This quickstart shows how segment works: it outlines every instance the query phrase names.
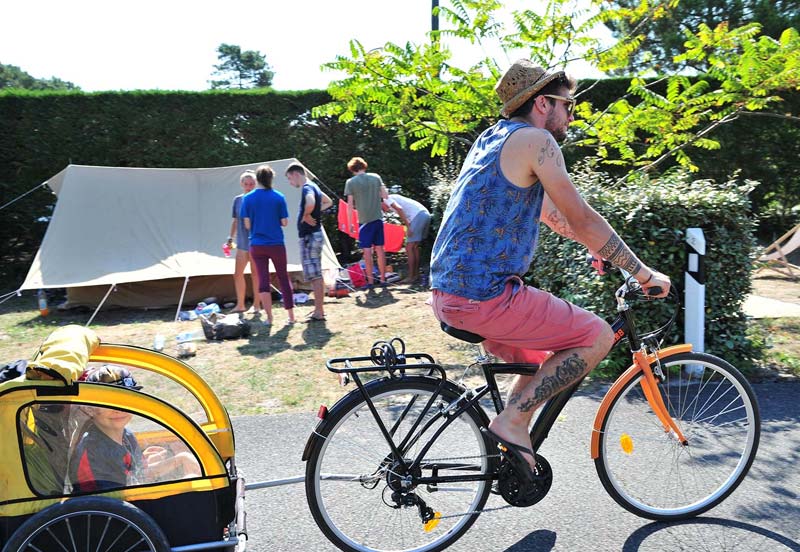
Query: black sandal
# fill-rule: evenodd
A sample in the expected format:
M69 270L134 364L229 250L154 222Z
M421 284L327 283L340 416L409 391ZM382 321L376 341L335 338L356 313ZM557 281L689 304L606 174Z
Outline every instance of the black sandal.
M498 448L503 454L506 459L522 477L527 477L531 482L534 478L534 473L529 463L522 455L523 453L528 454L535 460L536 456L535 452L529 448L509 442L499 436L486 427L482 427L481 430L491 440L498 443Z

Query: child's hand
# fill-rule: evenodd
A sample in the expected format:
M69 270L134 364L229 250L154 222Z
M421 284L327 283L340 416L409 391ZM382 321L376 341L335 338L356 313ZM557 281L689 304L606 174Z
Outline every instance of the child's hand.
M164 461L169 457L169 451L163 447L157 446L149 446L143 451L143 455L145 462L145 466L152 466Z

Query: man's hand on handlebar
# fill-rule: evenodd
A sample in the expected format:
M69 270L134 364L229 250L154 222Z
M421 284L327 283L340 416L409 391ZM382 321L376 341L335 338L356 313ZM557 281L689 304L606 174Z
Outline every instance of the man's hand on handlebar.
M637 276L631 276L627 271L620 269L623 274L626 278L630 276L637 280L641 286L643 291L648 297L655 298L663 298L667 296L670 290L671 284L670 278L666 275L647 267L643 267L637 274ZM607 260L602 258L594 252L590 251L586 258L587 262L601 275L602 275L615 266Z
M667 296L670 290L671 284L670 278L666 275L651 269L647 268L640 271L641 277L634 276L640 284L645 294L653 298L663 298ZM651 276L647 277L648 271Z
M611 269L613 265L608 261L600 256L597 252L589 250L589 252L587 256L587 260L596 271L600 275L605 275L607 270Z

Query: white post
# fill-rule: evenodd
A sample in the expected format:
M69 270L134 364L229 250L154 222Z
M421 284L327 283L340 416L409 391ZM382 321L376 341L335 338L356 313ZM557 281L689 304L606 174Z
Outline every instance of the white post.
M702 228L688 228L686 232L687 254L687 264L685 274L685 342L693 344L693 351L704 352L705 302L705 271L704 260L706 252L706 244ZM692 376L701 377L704 369L700 366L689 366L686 371Z

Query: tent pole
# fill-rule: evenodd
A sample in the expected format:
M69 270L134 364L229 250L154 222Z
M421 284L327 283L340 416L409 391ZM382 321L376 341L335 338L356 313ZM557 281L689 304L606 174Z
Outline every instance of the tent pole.
M186 289L188 284L189 278L190 277L186 276L179 301L174 321L177 322L179 319L179 315L181 310L182 304L185 294Z
M96 315L99 311L107 299L113 289L115 288L116 284L112 284L100 303L89 320L84 327L90 326Z

